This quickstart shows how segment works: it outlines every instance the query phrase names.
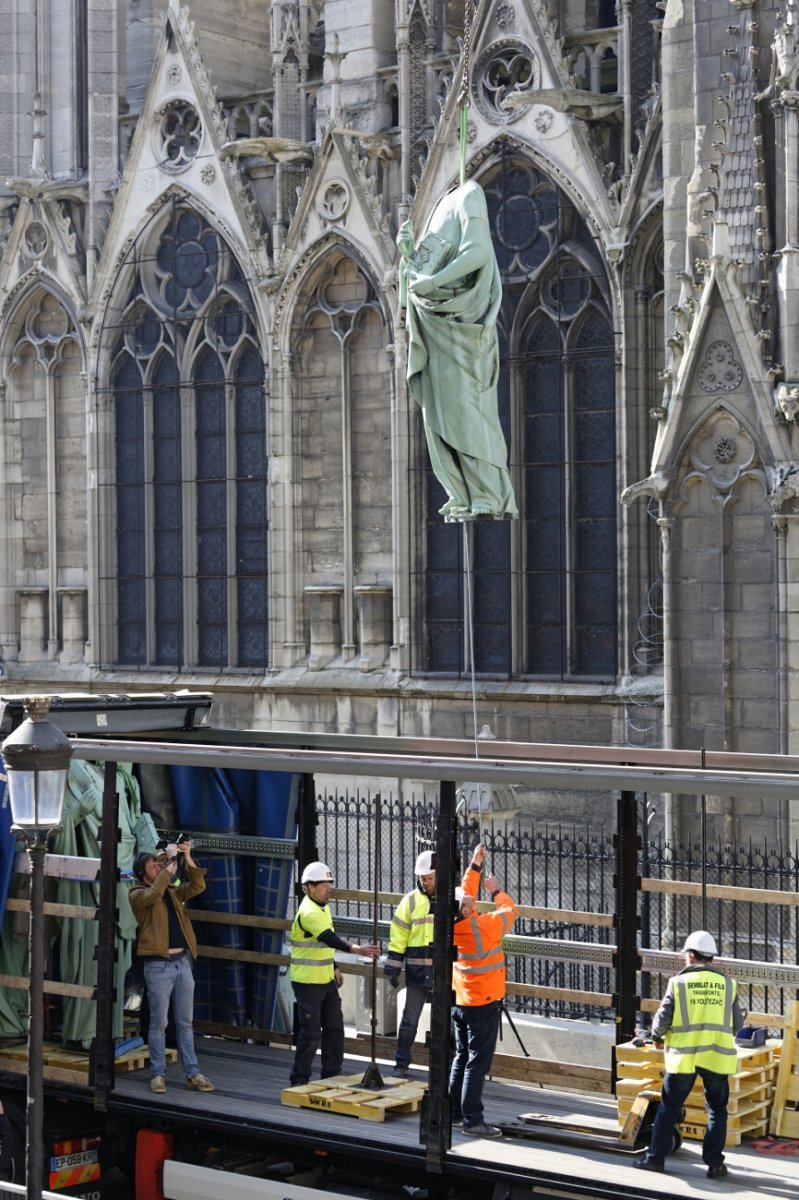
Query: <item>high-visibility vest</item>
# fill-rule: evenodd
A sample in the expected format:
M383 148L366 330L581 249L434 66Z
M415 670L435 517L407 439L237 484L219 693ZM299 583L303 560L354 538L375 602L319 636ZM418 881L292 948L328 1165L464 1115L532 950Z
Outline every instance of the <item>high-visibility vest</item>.
M674 1000L673 1022L665 1037L665 1065L668 1072L673 1074L692 1073L698 1066L721 1075L733 1075L738 1068L738 1062L733 1023L733 1005L737 995L737 982L715 969L703 966L686 968L670 981Z
M517 914L517 908L507 893L498 890L493 900L498 907L493 911L456 921L453 935L458 958L453 965L453 984L456 1004L462 1006L478 1006L505 999L505 958L501 944L503 936L509 932Z
M319 935L327 930L333 930L333 918L328 906L318 904L305 895L297 911L290 934L290 977L292 982L318 984L326 984L334 978L334 949L317 940Z
M422 890L416 888L401 899L392 917L388 950L385 966L386 971L400 970L404 964L407 984L431 988L433 984L433 962L430 948L434 938L434 914L431 910L430 897Z

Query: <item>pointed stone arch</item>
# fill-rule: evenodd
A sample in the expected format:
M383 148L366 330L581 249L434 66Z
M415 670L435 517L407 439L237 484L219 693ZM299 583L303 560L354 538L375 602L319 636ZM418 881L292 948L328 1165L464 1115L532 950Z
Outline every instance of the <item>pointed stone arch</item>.
M682 443L673 504L669 505L671 570L667 600L673 652L675 744L739 751L780 752L779 613L776 578L777 545L768 477L754 432L734 408L718 401L694 424Z
M193 198L176 189L142 224L138 237L129 237L97 338L97 438L102 484L95 517L101 551L102 624L99 630L98 661L108 665L263 671L268 664L267 457L267 376L258 327L258 309L236 250Z
M438 513L443 501L429 468L421 470L416 607L415 667L420 671L467 675L472 668L492 677L614 678L617 670L617 503L615 345L611 291L601 252L580 209L540 164L502 138L475 175L484 189L504 292L498 323L500 348L499 411L510 453L510 465L521 516L518 522L476 522L465 531L443 525ZM467 602L475 619L473 644L468 637ZM473 567L465 570L467 552Z
M341 238L324 238L305 255L289 282L291 297L277 331L283 352L291 357L294 392L290 400L293 419L283 421L283 449L294 465L292 499L287 503L284 575L295 582L295 610L304 616L302 625L286 611L288 641L299 655L309 649L311 667L318 668L338 657L344 664L359 655L363 668L382 665L390 646L392 559L392 430L395 410L387 315L377 280L359 252ZM301 526L289 528L290 513L301 514ZM383 649L374 650L375 639Z
M1 351L6 366L1 390L3 415L0 449L4 481L3 569L0 590L0 649L4 659L35 663L46 659L73 662L83 658L86 640L86 599L89 553L86 498L88 480L85 346L71 303L54 281L40 275L17 293L6 323Z

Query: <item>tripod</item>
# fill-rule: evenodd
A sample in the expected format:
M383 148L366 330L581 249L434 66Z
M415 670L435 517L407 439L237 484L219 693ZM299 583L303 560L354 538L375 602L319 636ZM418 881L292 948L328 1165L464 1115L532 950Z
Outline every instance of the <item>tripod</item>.
M515 1036L521 1050L525 1057L531 1057L525 1046L508 1010L503 1000L500 1006L500 1020L499 1037L502 1041L502 1029L501 1018L504 1017L507 1021L510 1028Z

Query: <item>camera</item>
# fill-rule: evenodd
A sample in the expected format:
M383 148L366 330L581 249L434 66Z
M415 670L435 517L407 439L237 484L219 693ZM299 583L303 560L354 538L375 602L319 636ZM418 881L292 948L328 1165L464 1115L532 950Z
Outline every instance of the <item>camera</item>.
M184 854L180 848L182 845L190 840L189 836L181 832L174 841L166 836L159 839L156 845L156 853L167 853L167 862L177 862L178 868L182 867L184 860Z

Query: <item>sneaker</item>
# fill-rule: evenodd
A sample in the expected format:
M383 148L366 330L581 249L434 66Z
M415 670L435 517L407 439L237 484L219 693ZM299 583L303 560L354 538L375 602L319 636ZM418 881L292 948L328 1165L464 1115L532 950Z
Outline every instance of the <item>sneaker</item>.
M463 1125L462 1132L469 1136L484 1138L498 1138L502 1136L502 1129L496 1126L483 1123L467 1126Z
M707 1171L707 1178L714 1180L724 1178L728 1176L728 1167L723 1163L712 1166L710 1166Z
M405 1065L398 1064L393 1067L392 1075L395 1077L406 1079L410 1077L409 1067Z
M664 1165L662 1161L644 1156L633 1159L632 1166L635 1168L657 1173L664 1173Z
M151 1078L149 1087L152 1093L166 1093L166 1088L165 1079L163 1075L158 1075Z
M215 1086L202 1074L198 1074L186 1080L186 1085L189 1089L204 1092L211 1092L215 1090Z

